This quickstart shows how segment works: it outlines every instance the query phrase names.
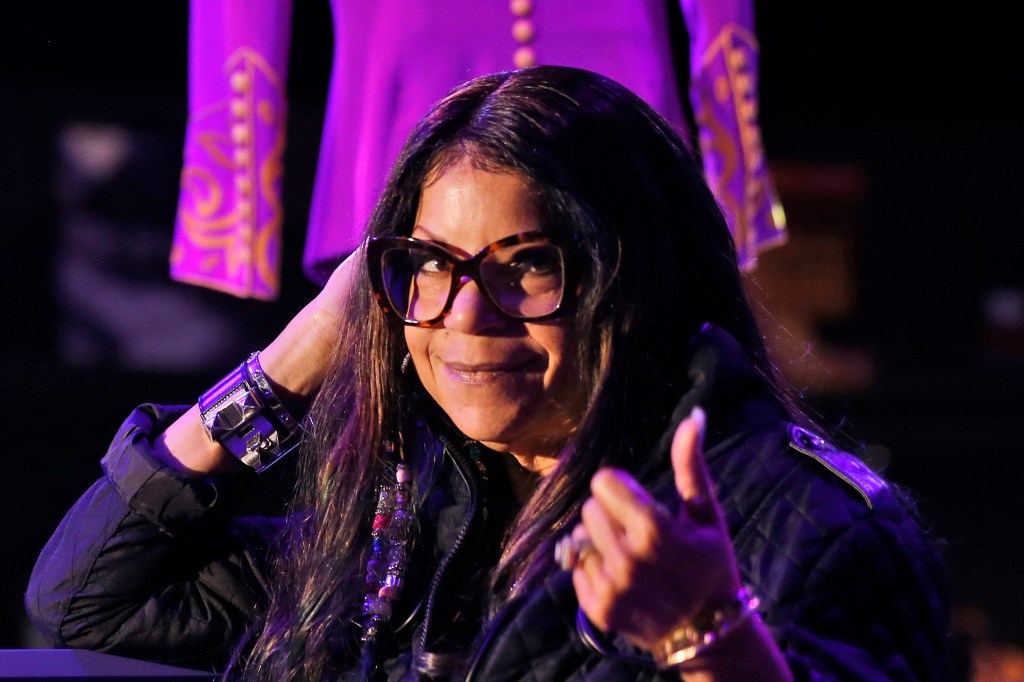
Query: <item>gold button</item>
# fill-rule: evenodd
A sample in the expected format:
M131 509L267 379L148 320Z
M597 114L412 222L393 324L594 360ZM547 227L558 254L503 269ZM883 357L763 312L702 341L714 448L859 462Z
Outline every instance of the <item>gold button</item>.
M737 74L735 79L736 85L736 89L740 96L747 97L752 96L754 84L753 78L747 72L742 72Z
M240 147L235 147L233 155L235 164L240 167L248 164L250 160L250 155L248 150L244 147L238 146Z
M758 114L756 101L752 98L748 98L740 100L739 109L741 117L746 121L752 123L756 121Z
M243 118L246 114L248 110L248 106L244 97L233 97L231 101L230 107L232 115L237 118Z
M528 44L533 40L535 33L534 23L527 19L519 19L514 22L512 28L512 35L517 42L524 44Z
M249 87L250 81L249 75L241 71L236 71L230 75L230 85L233 91L240 93L245 91Z
M751 126L750 132L746 139L747 144L753 148L760 149L762 145L761 137L759 129Z
M528 46L524 46L517 49L513 55L513 61L516 68L527 68L536 64L536 55L534 49Z
M522 17L527 16L532 12L533 6L532 0L510 0L510 4L509 7L511 12L516 16Z
M740 49L734 49L727 52L728 60L732 67L737 70L742 70L747 67L748 63L746 52Z
M251 184L247 175L243 173L235 174L234 182L236 190L239 194L248 194L251 188Z
M250 138L249 135L249 128L243 123L238 123L231 126L231 139L236 144L244 144L248 142Z

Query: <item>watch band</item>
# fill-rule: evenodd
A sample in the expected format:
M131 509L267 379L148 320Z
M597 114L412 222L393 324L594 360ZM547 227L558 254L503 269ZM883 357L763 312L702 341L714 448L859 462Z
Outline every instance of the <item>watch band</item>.
M760 601L747 586L742 586L733 600L710 612L703 614L693 621L685 622L679 625L656 645L652 653L659 668L672 669L682 666L703 653L706 649L725 636L733 629L756 613Z
M202 395L199 399L199 407L203 426L210 438L224 447L243 463L257 472L263 471L297 446L301 440L301 429L299 423L288 411L274 392L259 362L259 352L255 352L243 363Z

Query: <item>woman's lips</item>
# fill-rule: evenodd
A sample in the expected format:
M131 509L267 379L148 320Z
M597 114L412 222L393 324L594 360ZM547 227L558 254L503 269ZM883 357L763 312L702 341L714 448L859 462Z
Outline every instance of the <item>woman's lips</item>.
M468 384L485 384L515 374L522 374L542 371L539 360L535 358L526 358L528 359L495 362L475 363L451 362L443 361L443 365L451 377L460 382Z

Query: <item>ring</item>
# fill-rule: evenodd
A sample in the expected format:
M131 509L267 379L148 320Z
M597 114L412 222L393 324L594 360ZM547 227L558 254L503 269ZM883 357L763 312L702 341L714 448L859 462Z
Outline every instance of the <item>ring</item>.
M570 534L561 538L556 544L554 550L554 557L556 562L562 570L572 570L581 564L585 556L595 551L593 542L587 537L577 539Z

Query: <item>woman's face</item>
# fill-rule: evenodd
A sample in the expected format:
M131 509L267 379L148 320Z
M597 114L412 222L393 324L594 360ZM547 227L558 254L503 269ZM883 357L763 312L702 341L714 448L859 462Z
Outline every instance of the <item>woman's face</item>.
M499 451L512 452L527 466L534 458L555 455L565 442L580 412L577 390L576 345L571 318L562 317L540 322L524 322L503 316L483 295L472 280L460 288L449 315L435 328L404 328L408 349L422 385L465 435ZM491 243L510 235L544 228L526 182L515 173L494 173L474 168L466 157L424 186L412 236L440 242L464 257L472 256Z

